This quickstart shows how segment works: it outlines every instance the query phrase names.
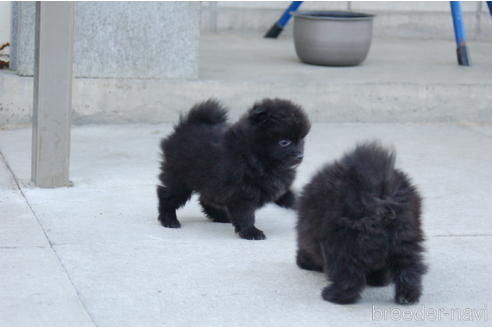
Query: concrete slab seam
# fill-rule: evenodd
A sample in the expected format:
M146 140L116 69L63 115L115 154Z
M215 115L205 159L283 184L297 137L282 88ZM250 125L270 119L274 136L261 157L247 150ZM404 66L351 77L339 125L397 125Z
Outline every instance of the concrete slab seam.
M27 247L15 246L0 246L0 250L3 249L16 249L25 248ZM31 246L28 248L35 249L45 249L48 247L40 246Z
M84 311L94 326L97 326L93 317L88 310L87 306L83 301L80 293L76 287L69 273L55 249L53 244L39 218L31 205L22 189L18 180L3 153L0 150L0 159L4 162L7 169L10 173L20 193L26 204L36 220L50 247L57 260L71 285L74 290L81 305Z
M469 132L480 135L481 137L485 137L491 139L492 139L492 136L482 132L479 130L474 129L469 126L471 125L465 124L460 124L459 127Z

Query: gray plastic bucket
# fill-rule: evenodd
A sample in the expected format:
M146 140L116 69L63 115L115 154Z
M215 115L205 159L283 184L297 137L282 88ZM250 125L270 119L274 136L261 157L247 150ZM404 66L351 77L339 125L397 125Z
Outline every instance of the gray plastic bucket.
M369 51L372 39L373 19L374 15L347 11L299 11L294 13L294 42L297 55L301 61L310 64L330 66L349 66L358 65L364 61Z

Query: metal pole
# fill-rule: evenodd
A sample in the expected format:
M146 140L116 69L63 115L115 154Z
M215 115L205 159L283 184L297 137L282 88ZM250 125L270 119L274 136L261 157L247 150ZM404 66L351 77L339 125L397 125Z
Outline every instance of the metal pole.
M450 3L451 7L453 22L455 36L457 47L457 56L459 65L464 66L470 66L470 62L469 58L468 51L466 44L466 40L463 23L461 12L460 1L451 1Z
M293 14L299 8L303 1L292 1L288 8L287 8L277 22L273 24L273 25L265 35L264 38L277 38L283 30L292 16L292 12Z
M74 2L36 2L35 49L34 86L32 144L32 181L36 186L50 188L70 185L69 178L69 166L72 86L72 74L74 7Z

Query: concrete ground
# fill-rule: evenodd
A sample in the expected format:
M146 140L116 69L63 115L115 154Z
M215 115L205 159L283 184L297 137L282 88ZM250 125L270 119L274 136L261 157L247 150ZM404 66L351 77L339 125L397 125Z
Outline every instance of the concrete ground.
M359 141L369 138L377 138L396 147L398 154L397 165L409 173L425 198L423 218L427 249L426 258L431 268L424 280L424 293L419 305L404 307L392 303L393 287L365 289L360 302L354 305L341 306L322 301L320 291L327 283L323 274L299 270L295 264L295 213L270 205L257 212L257 226L265 231L267 239L263 241L250 241L239 239L229 224L210 223L202 215L194 198L178 214L183 226L180 230L163 229L157 222L155 186L157 182L160 138L170 132L171 125L92 125L74 127L72 137L71 175L74 187L54 189L40 189L29 186L31 129L0 130L0 326L71 326L225 326L314 326L337 325L401 326L444 325L491 325L489 311L492 304L491 274L492 224L490 194L492 187L492 125L434 124L315 124L307 139L305 160L300 167L295 186L298 190L322 163L335 159Z
M459 121L492 122L492 42L470 41L468 45L472 62L470 67L457 66L455 43L449 40L374 39L368 56L362 65L354 67L326 67L303 64L297 59L292 38L284 36L277 40L248 35L244 36L225 34L203 34L200 41L199 78L195 80L161 80L76 78L73 83L73 99L74 121L78 123L142 123L174 122L182 111L187 110L195 103L211 97L220 99L231 108L231 116L236 117L260 98L274 95L280 97L289 98L303 105L315 122L454 122ZM10 71L0 71L0 127L29 122L32 110L32 77L19 77Z

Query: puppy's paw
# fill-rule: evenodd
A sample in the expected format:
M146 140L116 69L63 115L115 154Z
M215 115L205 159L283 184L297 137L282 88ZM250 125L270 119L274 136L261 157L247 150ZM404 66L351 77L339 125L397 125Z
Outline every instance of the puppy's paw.
M163 227L170 228L180 228L181 226L180 222L176 219L171 219L164 216L159 216L159 221Z
M279 206L289 209L296 209L296 198L295 194L291 191L289 191L286 193L281 197L274 202Z
M248 227L250 228L243 229L238 231L239 236L244 239L253 240L262 240L266 239L266 237L264 233L260 230L255 227Z
M418 290L403 290L405 291L401 291L395 295L395 302L398 304L405 305L409 305L413 304L418 303L420 296L420 291Z
M322 298L327 301L338 304L351 304L355 303L358 299L359 298L359 294L357 293L353 293L348 291L344 291L339 289L333 285L324 288L322 292Z

